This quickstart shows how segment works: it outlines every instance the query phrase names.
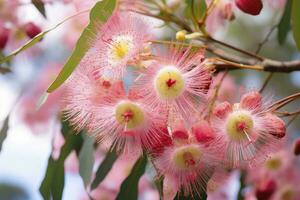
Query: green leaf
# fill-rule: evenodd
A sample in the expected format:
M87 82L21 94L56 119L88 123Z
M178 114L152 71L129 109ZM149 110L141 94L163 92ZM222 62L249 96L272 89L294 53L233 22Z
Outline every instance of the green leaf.
M51 196L51 191L53 179L55 175L55 162L51 156L50 156L48 160L48 165L46 171L45 177L44 178L39 189L40 192L44 200L50 200Z
M300 52L300 10L299 12L300 6L300 1L298 0L293 0L292 5L292 27L294 38L295 41L298 49Z
M82 136L80 135L75 135L70 127L67 127L68 123L63 123L62 130L63 133L65 137L65 143L61 149L60 155L58 159L54 160L51 155L48 160L48 164L45 176L43 180L39 189L40 192L44 199L45 200L51 200L49 199L57 200L61 200L62 198L63 191L64 187L64 164L65 160L67 157L72 151L82 147L83 141Z
M115 8L116 4L116 0L104 0L100 2L97 2L90 12L90 21L87 27L85 28L77 42L74 50L66 63L56 79L50 86L47 90L48 94L52 92L63 84L72 73L90 48L92 43L96 37L95 33L99 24L101 25L106 22L113 12Z
M155 179L154 183L159 193L160 197L161 200L163 199L163 187L164 177L162 176L160 177L156 179Z
M85 135L84 142L82 147L80 151L79 158L79 173L84 183L85 187L90 183L91 179L94 161L94 141L95 141L93 137L88 137L90 136Z
M292 4L292 0L288 0L286 4L284 12L282 17L278 26L278 40L279 44L283 45L285 41L288 33L290 29L291 25L291 16Z
M98 186L104 179L108 173L111 169L114 163L117 159L118 156L115 150L116 149L109 151L97 170L95 178L92 183L91 186L91 190L92 190L98 187Z
M205 0L186 0L186 7L184 13L187 18L192 19L193 14L193 12L197 20L201 19L205 14L206 10L206 4ZM194 6L193 4L194 2Z
M45 6L44 5L43 1L39 0L31 0L32 3L42 15L46 18Z
M129 199L132 200L137 200L138 198L138 186L139 180L143 174L144 174L147 162L147 158L146 155L142 155L137 161L133 167L130 174L128 176L123 182L120 189L119 193L116 199L119 200Z
M7 134L9 127L9 117L8 115L4 121L2 128L0 132L0 150L1 152L2 148L3 143L7 136Z

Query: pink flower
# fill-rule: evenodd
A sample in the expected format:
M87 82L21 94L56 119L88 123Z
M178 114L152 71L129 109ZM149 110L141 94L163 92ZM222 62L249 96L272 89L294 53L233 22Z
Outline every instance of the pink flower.
M138 100L135 95L130 94L121 96L111 94L104 99L104 101L99 104L92 105L93 118L89 126L89 130L95 135L100 142L109 143L116 147L118 151L126 153L140 153L142 148L150 148L152 144L159 140L161 134L166 134L161 131L160 127L163 127L166 121L166 116L159 107L155 109L150 108L148 105Z
M110 79L100 75L96 70L96 67L89 53L82 61L76 70L72 75L65 85L66 85L66 92L63 99L65 105L64 109L66 118L70 120L72 124L74 124L76 129L80 130L87 127L94 115L94 107L101 104L106 96L110 93L115 93L115 96L120 95L125 95L123 89L123 85L122 81L113 81Z
M172 118L173 115L183 119L186 122L190 122L195 121L196 118L190 117L194 114L198 113L200 110L200 105L206 102L206 94L207 94L211 84L211 74L205 67L203 63L204 56L202 51L198 52L193 51L189 48L185 49L172 48L167 52L159 56L156 62L151 63L133 85L133 89L136 89L139 94L143 97L143 101L153 108L162 107L169 111L169 118Z
M214 151L212 151L211 146L202 144L197 142L191 133L191 132L186 129L181 129L182 133L186 133L188 137L181 137L183 134L178 138L177 129L172 129L173 145L165 147L162 154L154 156L154 164L157 169L159 174L164 176L173 184L169 185L164 183L164 191L166 191L169 199L173 198L173 196L177 194L175 193L183 189L184 195L192 194L190 193L193 191L199 192L207 190L204 186L208 180L212 172L211 169L216 163L214 155Z
M148 45L149 40L151 40L152 36L150 32L150 28L148 24L143 20L142 16L138 16L137 14L122 12L115 12L111 17L101 28L101 29L97 35L97 39L94 45L93 54L93 58L99 70L100 74L108 74L114 78L118 78L123 77L124 73L126 70L127 65L134 65L140 60L140 56L145 50Z
M212 11L208 16L206 22L206 28L208 32L212 34L216 32L219 28L224 26L227 21L230 21L234 19L234 12L233 14L234 2L231 0L219 0ZM209 6L212 1L213 0L206 0L207 7L208 6Z
M280 136L285 135L285 127L283 131L284 122L277 120L273 120L273 118L279 118L270 113L266 113L266 106L269 102L263 102L261 95L257 91L252 91L242 96L240 103L235 104L232 106L228 103L223 103L216 106L214 112L214 116L211 123L217 135L217 141L221 142L223 146L224 158L229 164L230 166L237 167L244 164L251 165L265 160L269 153L276 150L277 144L278 146Z

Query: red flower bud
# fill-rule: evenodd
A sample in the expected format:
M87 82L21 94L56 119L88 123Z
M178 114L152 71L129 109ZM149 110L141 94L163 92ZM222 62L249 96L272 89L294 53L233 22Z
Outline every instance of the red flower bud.
M269 180L265 180L261 182L256 190L256 196L258 200L266 200L270 199L270 198L276 190L277 186L277 185L275 181L276 180L270 179Z
M41 33L42 30L40 30L42 29L33 23L31 22L28 23L27 22L24 26L24 30L26 34L29 38L33 38L40 33Z
M294 153L296 156L300 155L300 138L299 138L295 141L293 149Z
M213 131L208 122L203 120L203 121L200 122L192 126L192 132L196 139L199 143L206 143L212 141L215 137L215 135Z
M269 134L273 135L274 136L279 139L284 137L286 135L286 131L285 122L277 116L273 114L268 113L267 115L266 113L266 125L269 130Z
M221 119L225 119L230 112L232 111L232 107L230 103L228 102L223 102L219 104L214 108L213 113L213 115Z
M251 15L259 15L263 7L263 5L262 0L235 0L235 2L238 8L244 12Z
M261 108L262 104L262 98L259 92L255 91L251 92L250 92L243 95L241 99L239 107L240 106L242 108L250 109L252 110L257 108Z
M4 49L8 41L9 37L9 31L10 33L9 29L5 28L4 26L0 26L0 49Z

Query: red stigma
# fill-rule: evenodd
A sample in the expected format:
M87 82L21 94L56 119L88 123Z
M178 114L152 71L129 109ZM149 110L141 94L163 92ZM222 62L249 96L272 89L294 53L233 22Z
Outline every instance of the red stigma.
M105 80L102 82L102 86L106 88L109 88L111 85L110 81Z
M247 129L246 123L244 122L238 122L236 125L238 131L243 131Z
M129 110L129 111L124 112L123 116L126 122L128 122L131 118L132 120L133 114L133 112Z
M196 163L194 159L193 158L192 154L189 152L185 152L183 155L183 157L185 161L186 166L194 166Z
M177 81L170 78L166 81L166 83L168 87L172 87L176 82Z

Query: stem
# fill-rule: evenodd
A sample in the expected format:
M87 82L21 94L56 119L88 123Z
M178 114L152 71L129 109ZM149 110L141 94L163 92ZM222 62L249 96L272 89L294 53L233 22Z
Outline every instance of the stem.
M259 91L261 94L263 92L267 85L270 81L274 74L273 72L272 72L268 74L267 78L266 78L262 87Z
M217 100L219 91L222 83L228 73L228 71L225 71L220 80L216 85L214 88L214 91L213 96L208 106L208 117L210 117L213 111L214 106L216 101Z

